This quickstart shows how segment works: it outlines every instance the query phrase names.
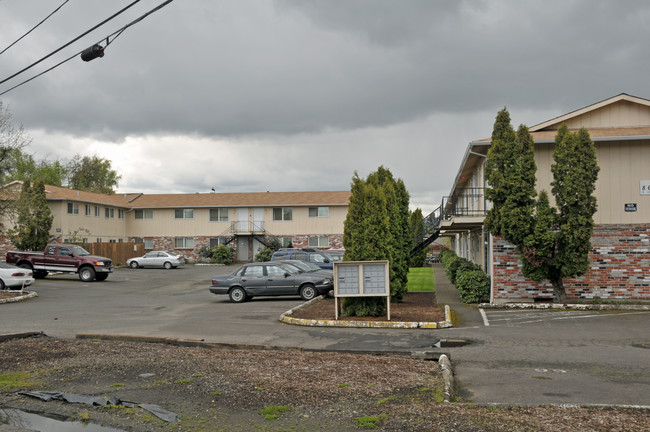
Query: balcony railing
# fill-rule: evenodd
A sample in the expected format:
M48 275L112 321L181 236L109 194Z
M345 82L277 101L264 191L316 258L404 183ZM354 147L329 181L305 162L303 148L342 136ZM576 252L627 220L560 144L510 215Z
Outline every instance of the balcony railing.
M476 217L485 216L487 211L487 203L484 192L484 188L466 188L455 190L453 195L443 197L442 204L442 214L444 220L449 220L454 217L464 216L469 217Z

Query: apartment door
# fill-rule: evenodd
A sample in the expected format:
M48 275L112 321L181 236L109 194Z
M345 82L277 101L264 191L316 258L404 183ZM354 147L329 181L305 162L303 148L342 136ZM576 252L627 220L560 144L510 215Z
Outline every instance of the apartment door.
M249 237L245 236L237 236L237 261L245 261L245 262L249 261Z
M238 217L237 232L248 232L250 231L249 226L249 208L239 208L238 211Z
M253 230L258 232L260 231L264 231L264 209L262 208L254 208L253 211L253 222L254 226Z

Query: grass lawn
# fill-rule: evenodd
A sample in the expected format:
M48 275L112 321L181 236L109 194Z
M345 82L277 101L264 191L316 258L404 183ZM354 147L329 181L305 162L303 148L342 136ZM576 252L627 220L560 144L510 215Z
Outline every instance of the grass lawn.
M433 267L422 267L418 268L409 268L407 290L410 291L434 291L434 286Z

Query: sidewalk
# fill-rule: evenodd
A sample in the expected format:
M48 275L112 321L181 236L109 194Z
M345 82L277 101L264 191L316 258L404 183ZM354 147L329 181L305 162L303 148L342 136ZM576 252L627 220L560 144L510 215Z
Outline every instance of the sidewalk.
M452 315L454 315L454 327L462 327L483 326L483 321L477 306L464 304L460 299L457 289L450 281L445 272L443 265L439 263L433 263L434 279L434 285L436 294L436 298L439 305L449 305L452 310Z

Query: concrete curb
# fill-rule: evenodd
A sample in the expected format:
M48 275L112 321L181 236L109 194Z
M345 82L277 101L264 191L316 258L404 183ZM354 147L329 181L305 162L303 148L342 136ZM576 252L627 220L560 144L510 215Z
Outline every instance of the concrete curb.
M18 302L33 298L38 296L38 294L34 291L22 291L26 294L24 295L12 298L4 299L0 299L0 304ZM16 291L12 290L7 290L10 292L19 292L19 290Z
M334 327L357 328L382 328L413 329L417 328L426 329L430 329L447 328L452 327L451 310L449 306L445 304L445 320L440 322L408 322L392 321L388 322L384 321L367 321L335 320L302 319L291 317L293 313L318 301L325 298L325 296L319 296L282 314L278 320L286 324L319 327Z
M501 304L487 303L482 303L477 307L484 309L541 309L586 310L627 310L650 311L650 304L579 304L574 303L570 304L556 303L505 303Z
M449 403L454 401L456 397L455 388L455 384L453 372L451 362L446 354L441 354L438 362L441 368L444 381L444 402Z

